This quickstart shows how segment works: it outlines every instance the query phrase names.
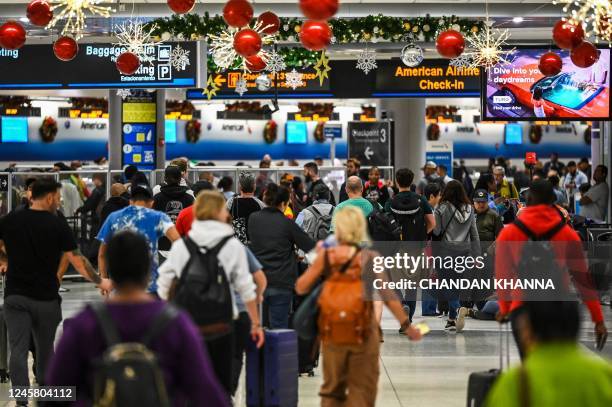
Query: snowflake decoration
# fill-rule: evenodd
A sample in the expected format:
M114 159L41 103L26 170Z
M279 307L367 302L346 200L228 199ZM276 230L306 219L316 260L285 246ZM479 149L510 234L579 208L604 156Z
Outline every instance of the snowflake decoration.
M482 30L466 38L470 49L474 50L464 53L464 56L471 59L470 68L482 67L488 69L499 64L503 65L512 63L510 56L514 53L514 49L502 49L506 45L510 35L508 30L501 30L492 28L490 22L487 20Z
M121 97L124 101L128 96L129 98L132 94L130 89L118 89L116 92L117 96Z
M176 45L173 49L170 55L170 63L173 68L177 71L184 71L190 63L189 57L190 51L186 50L179 45Z
M235 92L241 96L248 91L247 83L246 79L244 75L241 75L240 79L236 82Z
M297 72L295 68L293 70L285 74L285 83L287 87L291 87L294 90L304 85L303 77L303 73Z
M222 31L219 35L209 34L210 44L210 49L214 63L221 69L225 70L234 66L238 60L244 71L251 72L247 65L246 58L236 53L233 43L235 34L240 30L238 29L229 27L227 30ZM263 22L259 21L251 28L259 34L263 45L269 45L273 43L275 39L275 35L266 34L264 31L268 26L263 26ZM266 63L269 58L269 53L263 49L257 54Z
M120 25L116 25L114 30L117 41L114 45L123 48L132 53L138 56L141 62L152 64L155 60L155 46L163 43L155 41L152 34L157 26L151 26L147 29L143 23L139 21L131 20Z
M103 0L49 0L54 16L46 28L51 29L56 26L59 21L65 19L66 22L61 33L63 35L70 35L77 41L83 37L83 33L86 27L86 13L97 15L108 19L115 10L110 7L97 5L103 2Z
M358 56L356 68L362 70L368 76L369 72L377 68L376 55L375 51L371 50L366 47L365 49L360 52Z
M270 72L274 74L282 71L286 69L286 64L283 56L279 54L275 51L269 53L267 60L267 64L265 69Z
M458 57L453 59L449 62L449 66L452 66L458 68L469 68L472 64L472 60L471 56L464 53Z
M569 13L569 21L575 25L582 24L585 29L585 33L588 37L594 33L596 37L596 41L600 38L605 41L612 42L612 2L609 0L553 0L553 4L564 4L563 12Z

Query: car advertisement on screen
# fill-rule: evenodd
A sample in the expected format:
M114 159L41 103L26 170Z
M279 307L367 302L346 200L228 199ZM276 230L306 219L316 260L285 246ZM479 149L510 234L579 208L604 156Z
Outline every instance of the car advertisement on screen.
M483 94L483 120L510 120L514 121L527 120L608 120L610 116L610 49L599 49L599 60L589 68L580 68L572 63L569 52L564 50L554 50L561 57L563 64L561 72L552 76L543 76L538 66L540 57L551 50L547 48L518 48L512 54L510 64L498 64L485 73L486 90Z

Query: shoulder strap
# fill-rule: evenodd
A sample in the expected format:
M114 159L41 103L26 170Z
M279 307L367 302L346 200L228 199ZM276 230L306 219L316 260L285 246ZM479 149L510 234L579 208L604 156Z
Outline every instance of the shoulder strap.
M167 326L171 322L179 315L178 309L170 304L166 304L161 311L155 318L147 331L141 341L145 346L149 347L152 341L153 340L158 337Z
M557 224L546 232L540 235L537 235L532 231L519 219L515 219L514 224L516 226L524 233L527 235L530 240L535 241L548 241L558 233L566 224L563 218L558 224Z
M450 218L445 227L440 235L440 240L442 240L456 213L458 209L456 206L455 209L453 213Z
M230 236L226 236L219 241L213 248L209 249L208 248L209 252L217 254L219 252L220 252L223 247L230 239L234 237L233 235L228 235Z
M97 302L90 305L94 313L97 320L98 324L102 331L103 336L106 343L107 347L113 346L121 342L116 326L109 313L107 304L101 302Z
M329 276L331 272L330 267L329 256L327 248L324 252L324 257L323 276L325 277Z
M356 248L356 250L355 252L346 263L344 263L339 272L341 273L345 273L348 268L355 258L360 252L360 248Z
M323 216L319 210L313 205L309 207L309 211L319 217L321 217Z

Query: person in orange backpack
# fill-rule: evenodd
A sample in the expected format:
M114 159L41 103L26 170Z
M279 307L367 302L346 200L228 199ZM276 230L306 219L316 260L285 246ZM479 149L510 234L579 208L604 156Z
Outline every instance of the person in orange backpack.
M334 228L338 246L326 250L321 243L318 247L317 258L311 266L297 281L295 289L298 295L303 295L310 291L320 278L325 278L318 301L319 307L319 333L322 343L323 365L323 383L320 390L321 406L369 407L375 405L379 372L380 341L378 327L373 311L372 301L364 298L364 287L361 276L363 266L372 253L363 252L359 245L368 241L366 220L361 210L353 207L346 207L337 211L334 218ZM401 324L402 328L410 339L418 341L421 337L420 331L412 325L399 300L385 300L386 305Z

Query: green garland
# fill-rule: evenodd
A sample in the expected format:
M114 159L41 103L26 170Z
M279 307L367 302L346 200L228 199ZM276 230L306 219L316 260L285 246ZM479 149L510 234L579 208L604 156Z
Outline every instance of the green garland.
M391 17L380 15L371 15L366 17L354 18L343 18L333 19L329 21L336 43L340 44L374 42L384 41L393 42L403 41L406 35L412 35L415 39L428 42L434 40L438 32L452 28L457 29L466 35L472 32L479 32L483 27L483 21L472 20L453 16L433 17L429 15L414 18L402 17ZM154 26L153 35L162 38L170 36L182 40L197 40L203 38L208 38L209 34L217 34L228 28L222 16L211 16L207 12L202 16L196 14L176 15L166 18L160 18L152 20L147 24ZM300 47L281 47L278 52L283 55L288 67L298 67L311 65L317 60L319 53L306 50ZM281 18L281 25L278 37L280 41L299 42L299 34L303 20L296 18ZM209 69L217 70L209 57Z

